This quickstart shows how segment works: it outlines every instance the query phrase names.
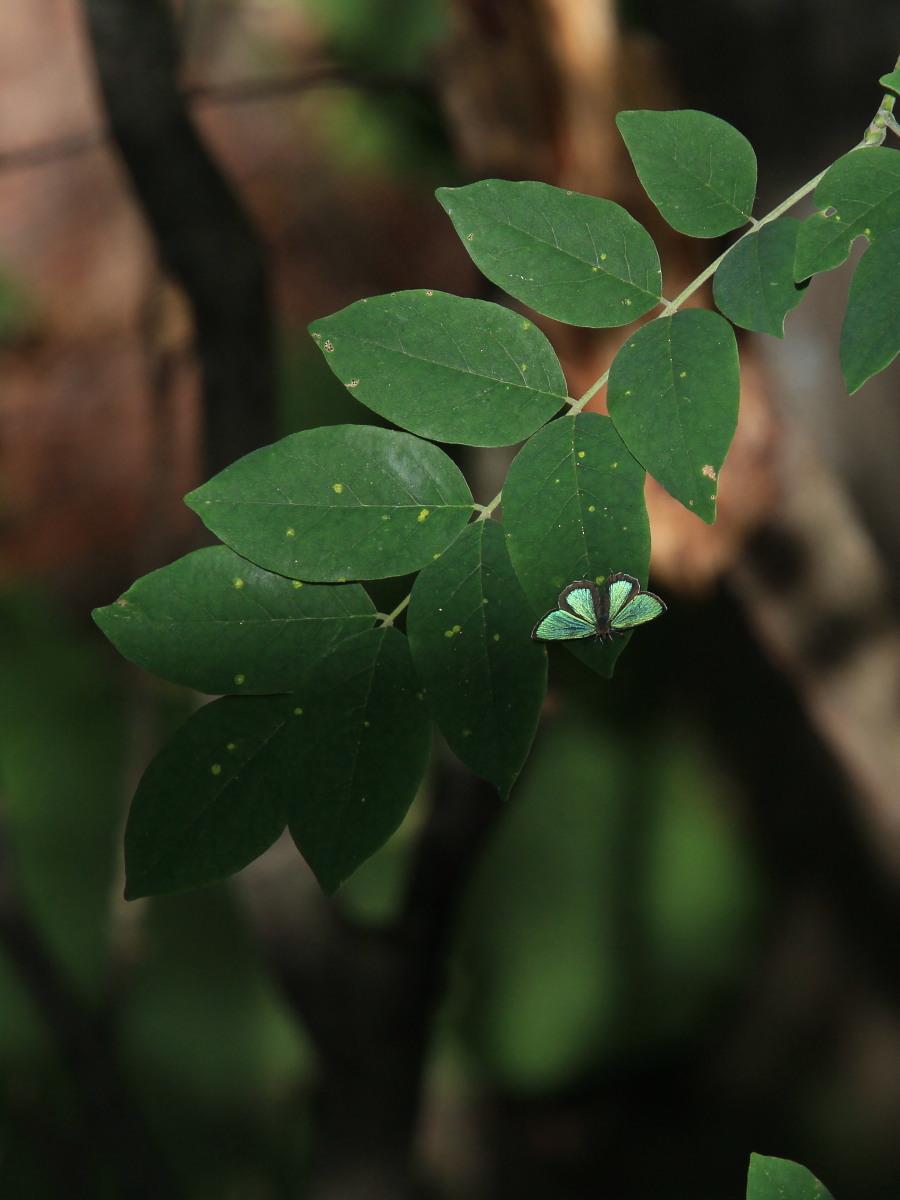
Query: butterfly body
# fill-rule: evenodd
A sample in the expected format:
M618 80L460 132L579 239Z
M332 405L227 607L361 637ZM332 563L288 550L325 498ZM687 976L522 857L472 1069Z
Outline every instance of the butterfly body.
M641 590L639 580L622 572L610 575L601 586L586 580L574 581L560 593L557 606L538 621L532 633L533 640L548 641L592 639L607 643L617 632L624 632L655 618L666 610L665 604L655 594Z

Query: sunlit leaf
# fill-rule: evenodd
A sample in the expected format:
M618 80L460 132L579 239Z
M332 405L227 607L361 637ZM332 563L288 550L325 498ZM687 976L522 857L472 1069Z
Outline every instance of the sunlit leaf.
M800 223L792 217L782 217L743 237L729 252L715 273L713 287L714 299L719 309L728 319L744 328L783 337L785 316L803 297L804 289L796 284L794 278L795 249Z
M299 579L326 582L381 578L412 572L429 562L455 539L472 514L472 498L461 472L441 449L409 434L366 426L320 427L297 433L245 456L185 498L210 529L234 550L266 569Z
M748 1177L747 1200L832 1200L830 1193L805 1167L790 1160L751 1154Z
M816 188L814 199L819 210L802 223L798 236L794 271L796 279L803 280L816 273L832 269L846 260L854 238L863 235L871 242L900 228L900 150L876 146L857 148L840 158L829 168Z
M408 634L416 668L425 685L427 702L450 747L471 769L495 785L505 799L524 762L533 739L546 688L546 653L530 638L534 615L509 561L502 527L489 519L471 524L446 552L417 576L408 612Z
M661 278L658 254L649 233L622 208L612 202L563 190L540 182L514 182L492 179L459 188L440 188L437 194L474 262L491 281L542 314L579 326L600 327L624 325L653 308L660 300Z
M646 581L650 543L643 491L646 474L625 446L609 418L590 412L555 420L531 438L512 462L504 489L503 509L509 555L536 617L555 606L561 588L578 579L601 580L612 572L624 571ZM630 634L604 644L564 643L571 652L607 677Z
M851 283L840 342L840 358L848 392L852 394L868 379L889 364L900 351L900 306L897 302L897 286L900 279L900 228L872 243L858 263Z
M721 315L701 309L687 309L644 325L630 336L613 361L608 383L608 407L619 434L639 462L673 496L708 523L714 522L718 475L733 436L737 418L740 386L737 348L732 327Z
M642 185L667 222L677 231L696 237L718 236L749 221L755 195L757 170L755 153L746 138L726 122L707 113L694 110L664 111L626 111L618 113L616 120Z
M309 326L331 369L357 399L381 415L416 434L446 442L485 446L510 445L524 439L557 413L567 395L566 382L555 353L544 335L526 318L498 305L432 291L409 291L360 301Z
M261 569L223 546L201 549L138 580L118 601L94 612L96 622L123 656L160 676L210 694L232 693L249 695L293 691L308 661L328 650L336 642L373 624L376 608L359 584L321 585L302 583Z

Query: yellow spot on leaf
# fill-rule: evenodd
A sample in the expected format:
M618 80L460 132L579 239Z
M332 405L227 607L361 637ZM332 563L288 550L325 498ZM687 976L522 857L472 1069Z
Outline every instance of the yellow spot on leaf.
M596 510L594 505L589 505L588 507L588 511L592 513Z
M685 371L681 371L679 375L680 378L685 378L687 374L687 372Z
M493 641L497 643L500 639L500 634L496 632L493 636Z
M303 582L302 581L294 580L293 585L295 589L302 588L303 584Z
M370 721L368 720L364 720L362 725L366 728L370 728Z
M615 469L619 466L617 460L616 462L612 462L610 465L611 469Z
M286 537L290 538L295 536L295 531L293 527L288 527L286 531Z
M211 772L214 776L218 776L222 771L222 764L216 763L211 765Z
M430 510L423 508L418 515L417 520L420 523L425 521L430 514Z
M240 590L245 586L245 582L241 577L236 577L233 581L233 585L235 589Z
M344 489L344 485L341 483L335 483L333 486L333 491L337 494L342 493Z
M585 451L579 451L577 455L578 459L584 459L585 455Z
M605 252L600 255L600 259L601 261L605 261L607 259L607 255Z
M236 674L234 677L234 683L239 686L244 684L246 678L244 674Z
M233 742L229 742L226 747L229 752L233 752L236 748L236 744Z
M302 707L295 707L293 711L293 715L299 716L303 714L303 710Z
M482 601L483 605L487 605L489 603L489 599L484 597Z

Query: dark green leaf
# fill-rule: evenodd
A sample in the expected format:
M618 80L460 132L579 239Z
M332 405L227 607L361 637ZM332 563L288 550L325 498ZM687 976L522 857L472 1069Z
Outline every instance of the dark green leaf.
M608 408L619 433L638 461L678 500L708 523L714 522L718 475L734 434L739 404L739 372L737 348L732 326L717 313L690 308L646 324L630 336L613 361L608 384Z
M857 148L837 160L825 174L815 190L815 204L819 210L834 209L832 213L816 212L802 223L798 238L794 271L796 280L805 279L815 273L833 269L846 259L853 240L862 234L871 242L900 228L900 151L878 146Z
M426 688L426 698L437 723L451 748L472 770L492 783L505 799L524 762L534 736L546 688L546 654L530 638L534 617L509 560L503 532L498 522L488 520L472 523L446 552L417 576L408 612L408 633L415 664Z
M557 419L529 439L512 463L504 489L503 511L511 560L536 618L555 606L562 587L580 578L600 582L610 573L623 571L645 580L649 560L650 536L643 492L645 473L627 449L608 418L591 412ZM578 657L609 678L627 635L604 645L565 643Z
M193 887L225 877L253 860L276 839L288 821L296 842L323 886L330 893L396 829L412 800L426 764L430 742L430 725L405 640L395 629L370 629L338 644L309 668L293 696L227 697L201 708L162 748L143 776L129 814L125 843L128 899Z
M840 358L848 392L852 394L873 375L888 365L900 351L900 304L898 300L898 282L900 278L900 229L872 243L858 263L850 287L846 312L841 332Z
M723 314L734 323L744 328L783 337L785 315L801 301L804 291L794 281L795 249L800 223L792 217L782 217L745 236L735 244L715 273L713 286L715 302Z
M431 725L405 637L394 628L380 627L343 642L313 665L295 699L296 741L285 764L294 782L286 801L289 827L295 842L326 893L331 893L396 830L409 808L423 775L430 751Z
M336 642L373 624L376 610L364 589L355 583L341 586L307 584L265 571L223 546L198 550L140 579L116 602L93 612L97 624L125 657L160 676L210 694L235 693L248 695L293 691L305 666Z
M493 179L455 189L439 188L437 194L474 262L491 281L542 314L579 326L600 327L625 325L653 308L660 301L661 281L659 259L651 237L624 209L614 203L536 182L512 182Z
M465 526L472 512L472 496L459 470L440 448L408 434L371 427L350 425L318 428L296 433L239 460L185 498L209 528L237 552L269 570L299 579L328 582L389 577L418 570L445 549Z
M410 291L363 300L309 326L331 369L362 403L393 422L417 434L445 442L485 446L507 445L523 440L553 416L565 401L568 387L551 344L535 326L520 315L498 305L431 291Z
M282 767L274 750L289 713L286 697L225 697L202 708L168 740L147 768L133 800L125 832L126 898L131 899L196 887L225 877L254 860L276 840L286 824Z
M756 187L757 166L754 151L746 138L726 122L707 113L693 110L668 111L625 111L618 114L616 121L642 184L666 221L678 231L695 237L714 237L745 224L750 218Z
M830 1193L805 1167L790 1160L751 1154L748 1178L747 1200L832 1200Z

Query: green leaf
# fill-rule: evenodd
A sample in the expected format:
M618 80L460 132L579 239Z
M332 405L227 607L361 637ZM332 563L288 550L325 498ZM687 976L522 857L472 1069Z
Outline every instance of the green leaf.
M610 201L582 195L537 182L514 182L492 179L459 188L439 188L436 195L450 217L471 258L487 278L540 313L577 326L597 327L618 326L631 322L659 304L661 290L661 275L658 254L649 233L623 209Z
M623 571L645 580L649 560L650 534L643 493L645 473L626 448L609 418L593 413L583 413L554 420L526 443L511 465L504 489L503 509L509 555L536 618L555 606L559 592L569 583L582 578L600 582L610 573ZM576 656L608 678L629 634L605 644L565 643Z
M900 70L895 70L884 75L879 78L879 84L886 89L894 92L900 96Z
M784 337L784 317L803 297L804 289L796 284L794 278L794 257L800 222L790 217L782 217L741 238L731 249L715 273L713 287L716 305L729 320L744 328Z
M125 838L127 899L199 886L224 877L245 866L272 844L288 822L298 846L326 892L331 892L394 831L407 811L426 765L430 744L430 725L404 636L383 626L341 641L308 668L297 691L290 696L226 697L203 707L167 742L145 772L130 811Z
M746 138L726 122L707 113L694 110L667 111L625 111L618 114L616 121L643 186L665 220L677 231L696 237L715 237L749 222L756 189L757 167L754 151Z
M325 582L391 577L419 569L447 547L467 524L474 505L467 484L455 464L438 447L408 434L366 426L345 425L318 428L297 433L243 457L185 498L212 531L240 554L267 569L294 578Z
M536 729L546 688L546 654L530 637L534 616L510 562L501 525L488 519L471 524L441 557L419 573L413 588L407 623L410 646L433 716L453 751L474 771L489 782L506 798L527 757Z
M747 1200L832 1200L830 1193L806 1168L790 1160L751 1154L748 1177Z
M94 619L122 655L151 672L206 693L260 694L293 691L307 662L328 650L335 643L374 624L375 608L364 589L355 583L341 586L307 584L265 571L223 546L198 550L142 578L114 603L94 611Z
M816 273L832 269L844 262L856 236L865 235L870 243L900 227L900 151L884 147L860 147L839 159L829 168L816 188L814 200L818 210L834 209L830 214L819 210L802 223L798 236L794 271L796 279L803 280Z
M420 685L415 675L406 638L393 627L379 627L342 642L312 666L295 700L296 743L284 769L291 772L293 786L286 800L290 832L326 894L330 894L397 829L410 806L423 775L430 750L431 726Z
M688 309L650 322L634 332L613 361L608 384L608 408L617 430L634 456L667 491L708 523L715 521L715 504L718 475L734 434L739 404L739 369L736 342L732 328L722 316L702 309Z
M382 416L416 434L446 442L485 446L507 445L523 440L558 412L568 395L564 375L549 341L529 320L499 305L432 291L409 291L360 301L309 326L331 369L357 399Z
M881 237L870 245L858 263L850 286L847 307L841 333L840 358L848 393L852 394L873 375L888 365L900 351L900 306L897 295L897 285L900 278L900 228L891 234Z
M221 879L250 863L275 841L285 827L284 785L274 748L287 717L285 697L226 697L201 708L163 746L144 773L131 806L125 833L126 899L132 899L195 887Z

